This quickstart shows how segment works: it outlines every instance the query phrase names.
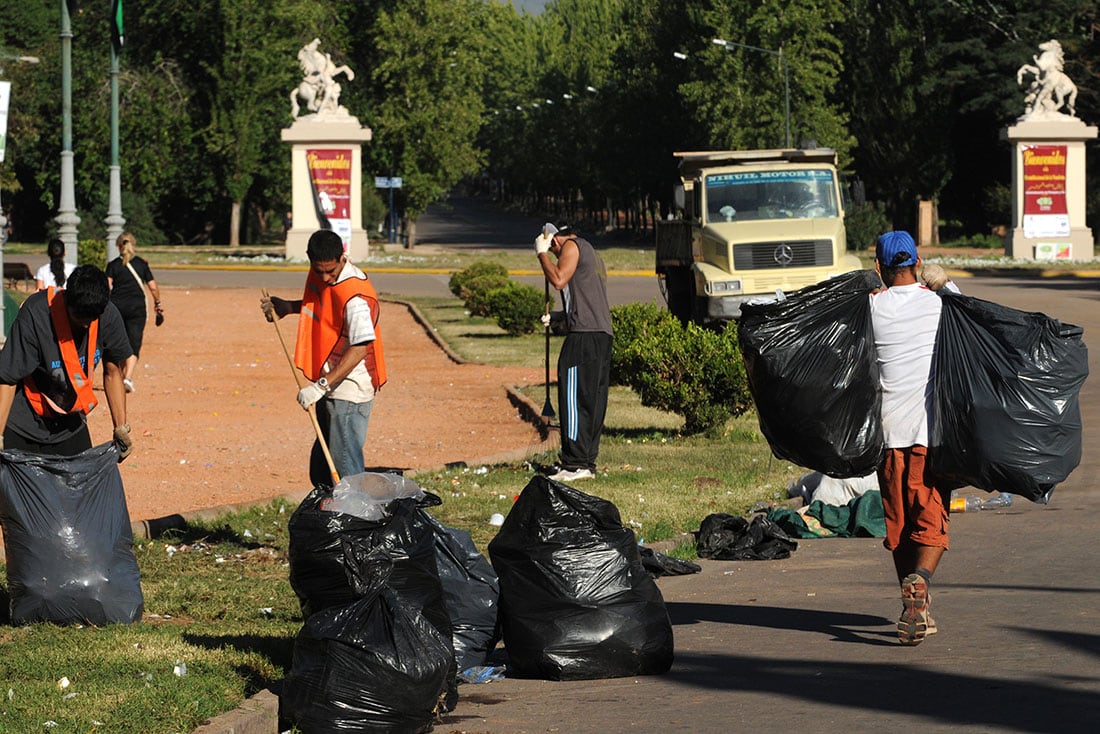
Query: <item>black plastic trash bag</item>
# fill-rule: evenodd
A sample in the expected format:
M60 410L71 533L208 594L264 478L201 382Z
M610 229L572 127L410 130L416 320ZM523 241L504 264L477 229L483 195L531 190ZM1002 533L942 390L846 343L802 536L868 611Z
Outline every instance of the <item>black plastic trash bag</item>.
M105 443L73 457L47 456L16 451L0 451L0 521L3 527L11 618L15 625L41 621L69 624L103 625L113 623L131 624L141 619L143 608L140 574L133 550L133 538L123 485L118 466L118 452L112 443Z
M933 432L929 469L945 487L969 485L988 491L1010 492L1044 504L1057 484L1066 479L1080 461L1082 449L1082 424L1078 396L1088 372L1087 352L1081 327L1065 324L1040 313L1026 312L968 296L948 294L943 297L943 306L936 346Z
M314 614L335 607L343 608L383 583L397 594L407 609L418 611L448 639L453 635L436 561L435 548L436 530L420 507L441 504L438 497L425 491L423 499L403 498L394 500L386 506L386 517L376 521L324 509L333 494L328 487L320 486L309 493L289 520L289 541L290 583L299 598L304 618L311 619ZM457 702L457 671L452 653L451 669L448 679L447 710L452 710Z
M781 528L763 515L755 515L750 522L744 518L716 512L704 518L696 535L698 557L719 560L771 560L788 558L797 547L797 543Z
M657 552L650 548L643 546L639 548L640 557L644 568L655 578L674 575L688 575L701 572L702 567L695 563L679 559Z
M281 697L281 715L296 724L304 734L327 734L331 732L380 732L413 733L430 731L441 707L441 697L454 662L451 639L383 582L346 606L331 606L310 616L295 640L292 667L284 682Z
M495 572L486 557L477 550L469 532L447 527L425 512L421 511L436 531L435 542L436 560L447 609L453 631L453 640L458 672L485 665L485 663L498 638L499 583Z
M342 606L360 597L354 590L355 579L370 573L370 566L379 567L399 592L419 598L438 601L442 608L442 595L434 551L435 529L417 507L440 504L439 498L427 492L424 500L400 499L389 503L386 517L377 521L366 520L356 516L324 509L332 495L331 489L322 486L311 491L290 518L288 550L291 586L299 598L304 618L330 606ZM361 582L363 589L372 586L367 579ZM396 567L391 574L388 567L391 563Z
M634 533L623 525L615 505L539 475L534 477L521 493L488 549L501 585L500 616L510 676L565 680L592 679L665 673L673 662L673 632L661 593L641 563Z
M861 476L874 472L882 458L881 398L868 294L882 283L874 272L862 269L789 293L782 301L742 305L738 336L750 389L758 413L760 426L775 456L837 478Z

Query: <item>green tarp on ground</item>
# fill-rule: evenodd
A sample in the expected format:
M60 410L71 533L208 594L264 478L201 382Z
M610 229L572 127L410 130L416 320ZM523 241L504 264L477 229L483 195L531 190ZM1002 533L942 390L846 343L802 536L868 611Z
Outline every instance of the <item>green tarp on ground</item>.
M885 525L881 493L877 490L871 490L858 497L852 499L845 505L831 505L815 500L802 512L784 508L773 507L768 510L767 517L778 525L792 537L805 539L827 537L885 537Z

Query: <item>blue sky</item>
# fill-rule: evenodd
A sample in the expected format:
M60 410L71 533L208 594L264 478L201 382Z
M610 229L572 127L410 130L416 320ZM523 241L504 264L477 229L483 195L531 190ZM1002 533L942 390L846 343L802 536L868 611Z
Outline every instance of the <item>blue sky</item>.
M512 0L513 3L518 9L525 10L532 14L539 14L547 3L547 0Z

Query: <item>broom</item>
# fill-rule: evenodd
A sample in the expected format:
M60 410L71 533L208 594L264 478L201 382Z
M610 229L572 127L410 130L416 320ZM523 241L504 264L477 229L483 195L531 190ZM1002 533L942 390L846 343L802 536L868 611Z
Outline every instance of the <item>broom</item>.
M307 410L315 430L316 436L328 465L334 486L339 482L340 478L317 418L315 406L311 405ZM277 334L299 389L305 386L305 377L295 365L291 354L279 326L277 317L273 322ZM265 287L261 292L266 299L270 295Z

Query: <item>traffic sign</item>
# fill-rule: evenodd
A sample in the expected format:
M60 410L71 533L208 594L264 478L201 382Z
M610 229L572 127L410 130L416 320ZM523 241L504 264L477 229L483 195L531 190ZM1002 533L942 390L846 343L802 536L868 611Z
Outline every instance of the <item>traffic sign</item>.
M402 188L402 177L381 177L375 176L375 188Z

